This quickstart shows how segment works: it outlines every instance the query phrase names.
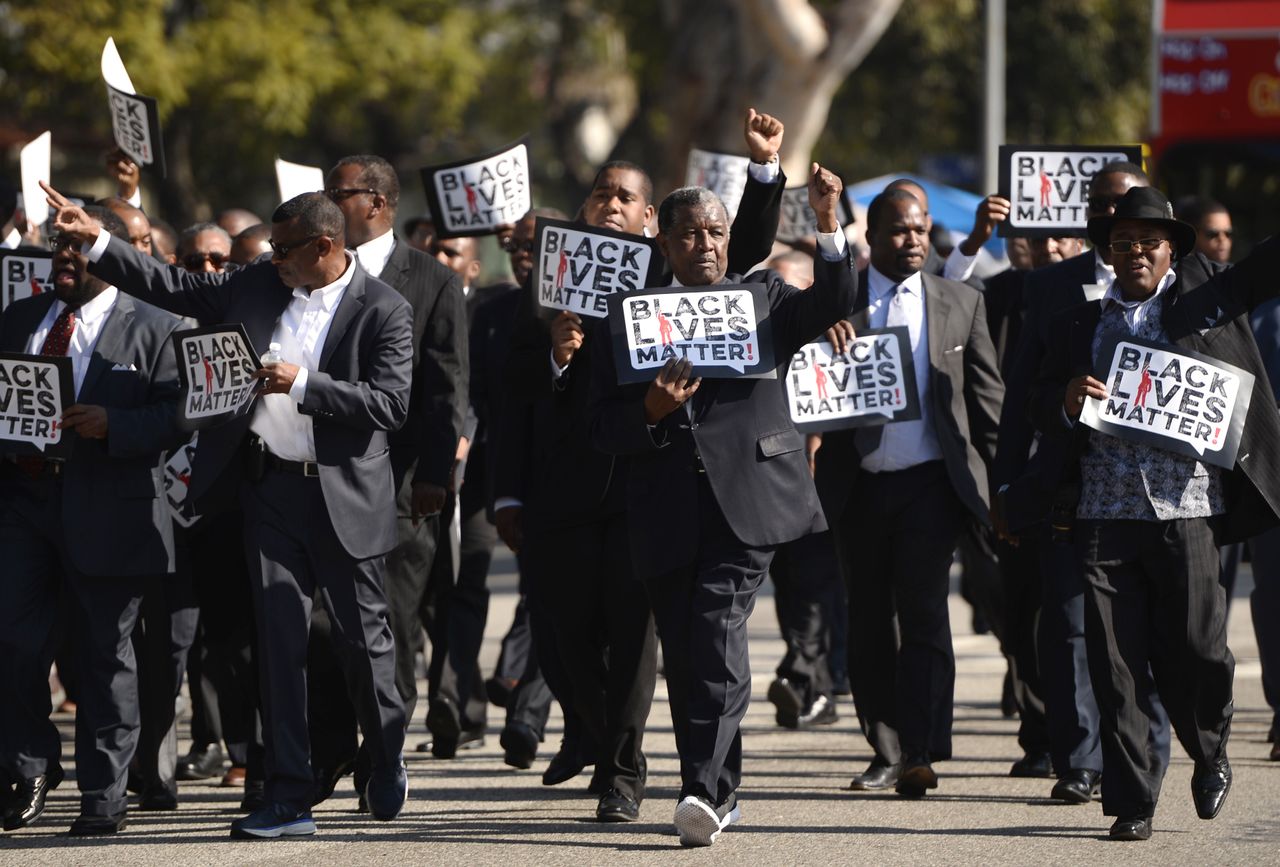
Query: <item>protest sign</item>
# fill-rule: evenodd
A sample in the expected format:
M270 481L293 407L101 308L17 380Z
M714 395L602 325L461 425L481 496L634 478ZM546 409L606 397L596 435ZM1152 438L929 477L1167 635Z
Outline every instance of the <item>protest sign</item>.
M1097 355L1101 362L1097 377L1107 384L1107 399L1086 398L1079 420L1093 429L1119 438L1158 447L1226 469L1233 468L1252 394L1254 378L1250 372L1190 350L1134 337L1114 335L1104 339Z
M443 238L492 234L499 225L516 223L532 206L527 145L523 140L493 153L447 164L423 168L421 173L425 187L429 211L434 216L438 236Z
M16 250L0 250L0 310L18 300L52 291L51 275L52 261L52 252L43 250L21 248Z
M725 206L731 223L736 214L748 177L749 157L712 152L693 148L689 153L686 172L686 185L706 188L717 194Z
M51 133L46 131L21 148L19 155L23 208L27 221L34 226L41 226L48 220L49 212L46 196L39 182L51 183Z
M21 454L43 453L46 457L65 454L66 448L62 435L61 420L65 409L76 402L71 360L68 356L50 357L0 352L0 451Z
M697 287L677 287L608 296L609 324L620 384L651 381L670 358L689 358L694 364L694 375L709 378L776 378L768 295L764 284L717 284Z
M287 161L276 157L275 162L275 170L281 203L300 195L306 193L323 191L325 184L324 174L321 168Z
M188 498L191 474L199 433L192 434L191 439L176 451L165 464L164 473L165 492L171 515L176 522L184 527L191 527L199 518L194 509L194 505Z
M782 194L780 216L776 237L777 241L788 243L803 240L811 240L816 237L817 227L816 215L809 203L807 186L785 189Z
M555 315L555 311L567 310L586 317L603 318L607 316L607 299L610 294L633 291L656 284L661 278L664 261L653 239L570 222L539 217L536 221L533 285L539 309L547 316Z
M162 176L166 173L156 99L136 93L112 38L108 37L101 56L101 70L107 89L115 142L129 157L141 167L153 169Z
M824 339L806 345L792 357L785 384L790 415L797 428L807 432L881 425L889 422L914 420L921 417L908 329L904 326L860 331L845 353L836 354L830 342Z
M258 382L251 377L261 364L241 324L225 324L177 331L172 336L177 359L182 395L178 419L180 427L187 430L197 430L219 425L248 412L257 393Z
M1093 175L1107 163L1122 160L1141 165L1141 147L1137 145L1097 146L1041 146L1001 145L999 149L999 194L1010 200L1012 209L1008 219L998 225L1000 236L1007 237L1084 236L1088 217L1088 188Z

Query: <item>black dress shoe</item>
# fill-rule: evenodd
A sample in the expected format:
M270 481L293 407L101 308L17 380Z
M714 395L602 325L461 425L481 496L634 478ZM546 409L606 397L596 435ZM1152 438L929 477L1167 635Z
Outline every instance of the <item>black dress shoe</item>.
M521 770L528 769L532 764L536 755L539 739L532 729L526 724L515 722L504 727L500 736L500 744L504 751L504 761L507 765Z
M1101 773L1088 769L1074 769L1069 771L1059 779L1052 789L1050 798L1072 804L1086 804L1091 802L1100 785Z
M426 725L432 736L432 755L438 758L451 759L456 755L462 731L459 710L453 701L445 697L438 696L430 701L426 718Z
M783 727L792 728L797 728L796 721L801 714L805 710L806 704L801 688L786 678L777 678L771 682L767 692L767 698L775 706L777 724Z
M1201 819L1210 820L1216 817L1221 809L1231 788L1232 771L1228 760L1224 757L1211 764L1205 765L1197 765L1192 775L1191 786L1196 812Z
M1054 778L1051 756L1046 752L1042 753L1028 753L1012 764L1009 775L1015 778Z
M1152 821L1150 817L1136 817L1132 818L1120 818L1115 821L1110 830L1109 835L1111 839L1121 841L1144 841L1150 839L1152 832Z
M507 678L500 678L495 676L486 680L484 686L489 702L500 708L506 708L511 693L519 683L517 679Z
M184 781L202 780L221 775L225 757L221 748L217 743L199 746L193 746L186 756L178 762L175 775L177 780Z
M553 786L558 785L579 775L587 765L594 764L594 760L589 761L583 755L577 742L564 739L558 752L553 757L544 771L542 778L542 785Z
M353 761L349 760L332 767L318 766L313 770L314 778L314 793L311 806L317 805L330 798L341 779L352 771Z
M629 822L636 821L639 816L639 804L635 799L615 789L609 789L600 799L597 806L596 815L597 820L601 822Z
M916 799L924 797L927 790L937 788L937 776L927 758L917 758L904 761L902 770L894 790L902 797Z
M178 800L176 791L171 791L162 786L157 786L144 792L140 798L139 809L146 811L173 811L178 809Z
M251 813L258 811L265 805L265 781L246 779L244 786L244 794L239 806L240 812Z
M855 776L849 785L849 789L857 791L872 791L886 789L896 784L900 776L902 768L901 763L887 764L879 760L874 760L864 772Z
M97 836L114 834L126 828L126 812L121 812L116 814L103 816L91 815L81 815L76 818L69 831L70 836Z
M9 831L29 826L37 820L44 811L48 792L56 787L62 782L64 774L60 766L55 765L47 770L45 774L17 781L3 814L3 829Z

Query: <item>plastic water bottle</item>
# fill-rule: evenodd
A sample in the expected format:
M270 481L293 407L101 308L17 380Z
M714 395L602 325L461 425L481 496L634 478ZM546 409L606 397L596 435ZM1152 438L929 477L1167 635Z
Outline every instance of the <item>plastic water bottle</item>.
M267 352L263 353L260 360L263 365L282 362L284 360L281 351L281 345L276 342L270 342Z

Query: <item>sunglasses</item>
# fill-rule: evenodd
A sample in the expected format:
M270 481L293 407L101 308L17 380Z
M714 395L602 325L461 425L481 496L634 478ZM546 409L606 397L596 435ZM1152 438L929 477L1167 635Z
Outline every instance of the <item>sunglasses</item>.
M1101 213L1110 211L1114 211L1115 207L1123 196L1115 196L1097 195L1087 197L1088 207L1091 213Z
M1147 239L1111 241L1107 246L1113 254L1122 255L1130 254L1136 248L1142 252L1151 252L1164 243L1168 242L1168 239L1160 238L1147 238Z
M534 241L517 242L511 236L501 241L501 246L504 251L510 254L520 252L532 253L535 248Z
M222 270L230 260L229 255L218 252L203 253L199 252L192 252L183 256L182 263L187 270L202 270L206 262L210 263L216 270Z
M336 203L359 194L368 194L375 195L379 192L373 189L363 188L327 188L324 192L327 197L332 201Z
M312 243L322 237L327 236L317 234L287 245L278 243L273 239L268 239L268 243L272 250L273 258L286 259L291 253Z

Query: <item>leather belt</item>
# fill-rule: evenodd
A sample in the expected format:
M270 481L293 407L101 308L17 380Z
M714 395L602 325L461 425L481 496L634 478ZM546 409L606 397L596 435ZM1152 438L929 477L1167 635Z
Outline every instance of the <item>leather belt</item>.
M32 480L60 478L64 472L65 464L65 459L35 455L9 455L10 461L16 465L22 473Z
M314 461L298 461L283 459L270 452L265 452L265 462L267 467L277 471L312 478L319 478L319 464Z

